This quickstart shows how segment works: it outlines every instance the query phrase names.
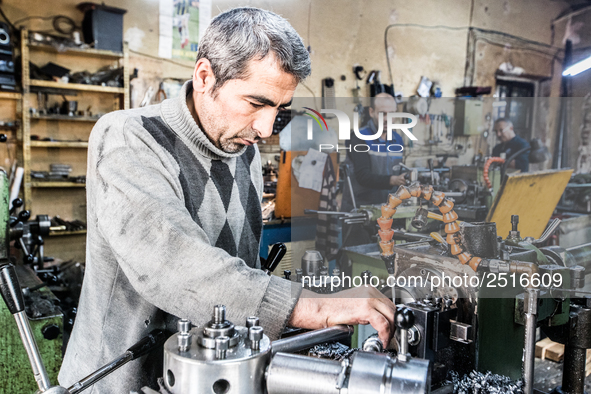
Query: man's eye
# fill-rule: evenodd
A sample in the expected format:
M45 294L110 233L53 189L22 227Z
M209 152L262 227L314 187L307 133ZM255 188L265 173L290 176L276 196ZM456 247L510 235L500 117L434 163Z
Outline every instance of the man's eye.
M262 104L259 104L252 102L250 102L251 106L253 106L255 108L261 108L265 105Z

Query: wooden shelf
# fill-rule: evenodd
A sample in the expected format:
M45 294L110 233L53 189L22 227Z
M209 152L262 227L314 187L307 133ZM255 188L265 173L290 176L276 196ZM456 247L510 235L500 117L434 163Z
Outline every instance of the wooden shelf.
M11 92L0 91L0 99L8 99L17 100L21 99L21 93Z
M40 80L30 80L30 86L42 87L59 89L72 90L108 93L114 93L125 94L125 88L94 85L90 85L69 83L61 83L52 81Z
M63 121L67 121L90 122L94 122L98 121L99 117L87 117L79 116L57 115L30 115L31 120L46 120Z
M87 230L78 230L74 231L54 231L56 232L50 231L49 236L59 236L78 235L82 235L87 233Z
M121 58L125 55L121 52L115 52L107 50L87 49L76 48L70 47L66 47L62 50L58 50L58 49L50 45L39 43L33 42L29 42L29 48L32 49L59 54L63 54L83 56L116 59Z
M88 142L81 141L77 142L72 142L50 141L31 141L30 144L31 147L46 148L88 148Z
M86 186L86 184L84 183L66 182L55 182L45 181L41 181L39 182L31 182L31 187L38 188L67 188L71 187L82 188Z

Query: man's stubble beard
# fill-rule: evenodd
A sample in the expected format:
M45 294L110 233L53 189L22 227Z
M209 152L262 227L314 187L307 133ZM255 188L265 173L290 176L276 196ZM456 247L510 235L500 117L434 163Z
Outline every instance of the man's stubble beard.
M222 114L216 114L207 107L215 108L215 99L209 94L207 101L201 108L200 122L204 133L207 137L218 149L231 154L239 152L246 145L233 141L240 138L258 142L260 139L257 132L249 127L242 130L230 137L226 137L228 130L228 126L226 123Z

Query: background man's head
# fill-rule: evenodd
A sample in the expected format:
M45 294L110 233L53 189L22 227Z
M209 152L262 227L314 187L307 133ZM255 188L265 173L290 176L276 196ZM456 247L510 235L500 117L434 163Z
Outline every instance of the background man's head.
M498 138L501 142L507 142L515 137L515 131L514 133L513 123L509 120L505 118L500 118L495 121L493 130Z
M387 113L392 112L397 112L397 104L394 97L387 93L378 93L375 97L371 98L371 102L369 110L369 115L378 129L380 128L379 119L379 113L381 112L383 115L382 123L383 125L383 132L387 132Z
M299 35L285 19L271 12L254 8L236 8L221 14L214 18L200 41L193 82L195 109L200 125L214 145L229 153L238 152L244 147L271 135L272 127L278 108L289 104L297 84L308 76L311 70L309 55Z

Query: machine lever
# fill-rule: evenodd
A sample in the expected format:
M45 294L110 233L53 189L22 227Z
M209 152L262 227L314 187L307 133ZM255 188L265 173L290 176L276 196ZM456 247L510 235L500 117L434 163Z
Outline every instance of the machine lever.
M0 263L0 291L5 302L10 312L15 318L22 341L28 356L35 379L41 392L46 391L50 386L49 378L44 366L31 329L25 310L25 306L24 299L16 273L14 266L10 264L5 260Z
M17 208L20 208L23 204L23 200L19 198L17 198L12 201L12 205L10 209L9 214L11 215L15 212Z
M166 336L163 330L153 330L147 336L143 338L131 347L122 355L118 357L109 363L68 388L68 392L71 394L76 394L88 388L98 381L116 370L130 361L142 356L162 345L166 338Z
M284 243L278 242L273 245L264 265L263 269L269 276L273 272L278 265L281 260L285 255L287 251L287 249Z

